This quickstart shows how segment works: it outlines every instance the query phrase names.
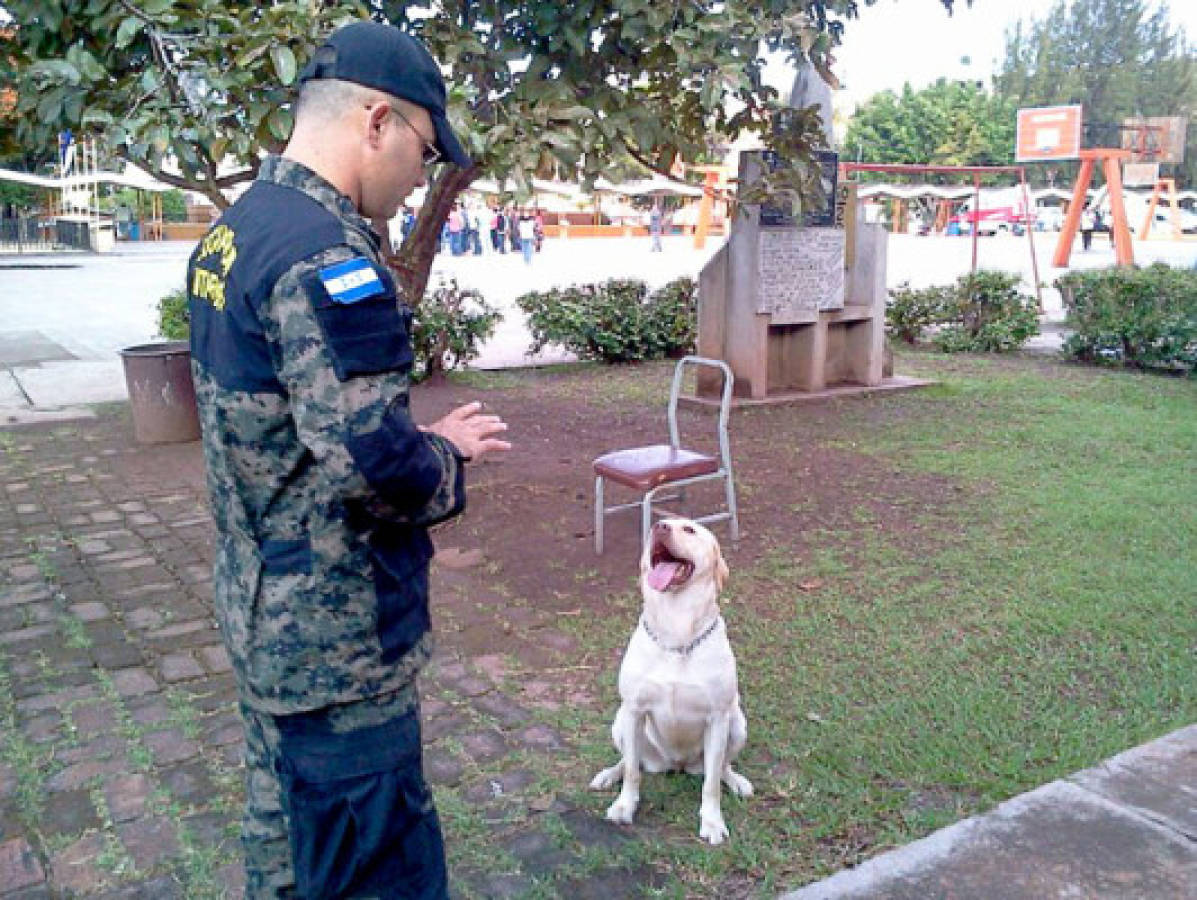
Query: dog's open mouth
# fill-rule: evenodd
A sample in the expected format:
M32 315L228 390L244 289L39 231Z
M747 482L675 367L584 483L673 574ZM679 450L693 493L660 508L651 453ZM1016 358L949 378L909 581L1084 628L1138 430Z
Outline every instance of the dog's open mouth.
M694 567L693 562L674 556L662 542L654 542L650 560L651 566L647 579L649 586L660 592L683 584L693 575Z

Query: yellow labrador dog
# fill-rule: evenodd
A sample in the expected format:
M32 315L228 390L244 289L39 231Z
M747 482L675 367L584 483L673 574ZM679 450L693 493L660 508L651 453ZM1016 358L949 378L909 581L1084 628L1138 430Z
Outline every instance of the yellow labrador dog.
M741 798L753 794L751 782L731 769L731 762L745 744L748 728L739 701L736 664L716 599L729 573L715 537L703 526L686 519L662 519L655 524L640 561L643 614L623 657L618 684L621 702L612 727L612 737L622 759L596 775L589 786L593 790L606 790L622 781L621 793L606 813L609 821L631 824L640 798L641 772L683 771L703 775L699 837L717 845L729 836L721 811L721 782Z

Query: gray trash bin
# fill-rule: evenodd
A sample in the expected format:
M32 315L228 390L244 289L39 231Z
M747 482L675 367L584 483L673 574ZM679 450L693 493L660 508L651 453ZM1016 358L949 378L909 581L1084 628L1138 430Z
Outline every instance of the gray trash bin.
M143 443L166 443L198 440L200 434L199 420L191 371L188 341L170 341L133 346L120 350L132 409L136 441Z

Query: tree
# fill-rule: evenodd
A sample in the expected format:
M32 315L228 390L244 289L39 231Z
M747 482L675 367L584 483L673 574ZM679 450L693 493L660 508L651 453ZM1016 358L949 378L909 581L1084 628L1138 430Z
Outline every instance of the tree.
M667 173L677 157L693 160L714 140L750 130L768 135L780 100L762 80L762 46L797 58L806 54L822 72L847 20L857 16L858 0L487 0L273 0L267 3L207 0L6 0L19 26L7 43L16 62L20 141L29 146L46 145L61 128L94 129L121 154L168 183L205 193L220 206L227 205L221 191L255 175L261 150L278 151L289 134L295 76L323 35L345 19L364 15L395 22L420 37L449 72L451 119L478 165L467 172L446 165L431 184L416 227L403 246L396 267L407 296L415 302L424 292L441 224L459 193L474 179L488 174L508 179L516 191L526 191L529 177L553 161L587 181L599 176L609 161L626 153L651 170ZM785 148L808 160L815 131L799 116ZM220 166L229 159L240 168L225 175ZM177 175L163 169L167 159L177 162ZM949 13L955 0L939 0Z
M1192 118L1197 114L1197 69L1192 46L1182 31L1171 27L1167 3L1149 15L1146 0L1059 0L1044 19L1018 25L1006 35L1006 58L994 82L997 94L1015 107L1082 103L1088 146L1121 146L1119 126L1127 117L1180 115ZM1189 184L1197 182L1197 146L1190 146L1181 174ZM1195 133L1190 127L1190 144Z
M941 165L1004 165L1012 163L1015 137L1015 112L1009 102L995 97L974 83L940 79L932 85L917 91L905 84L900 95L888 90L874 95L857 110L849 122L842 143L843 152L848 158L877 163L915 163Z

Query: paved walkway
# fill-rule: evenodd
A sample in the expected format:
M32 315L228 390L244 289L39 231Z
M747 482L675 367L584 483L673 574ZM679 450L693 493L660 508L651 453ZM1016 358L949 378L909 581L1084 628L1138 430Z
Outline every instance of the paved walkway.
M56 897L151 898L240 896L244 882L237 834L242 800L240 765L242 739L230 669L209 605L213 529L207 512L199 443L148 447L133 445L127 410L119 408L87 420L0 430L0 897L8 900ZM464 660L445 642L422 679L426 769L432 783L450 787L485 820L502 821L506 804L521 802L530 780L518 762L528 754L566 753L570 743L499 687L504 675L499 660ZM568 861L557 834L547 834L533 822L503 836L503 849L522 863L520 874L495 875L474 867L453 872L455 879L483 897L520 897L533 889L533 878ZM585 851L631 839L597 816L556 803L550 809ZM654 876L648 868L602 871L593 876L616 896L631 896ZM449 552L441 556L433 574L443 588L470 566L469 554ZM546 646L559 639L545 620L526 624Z

